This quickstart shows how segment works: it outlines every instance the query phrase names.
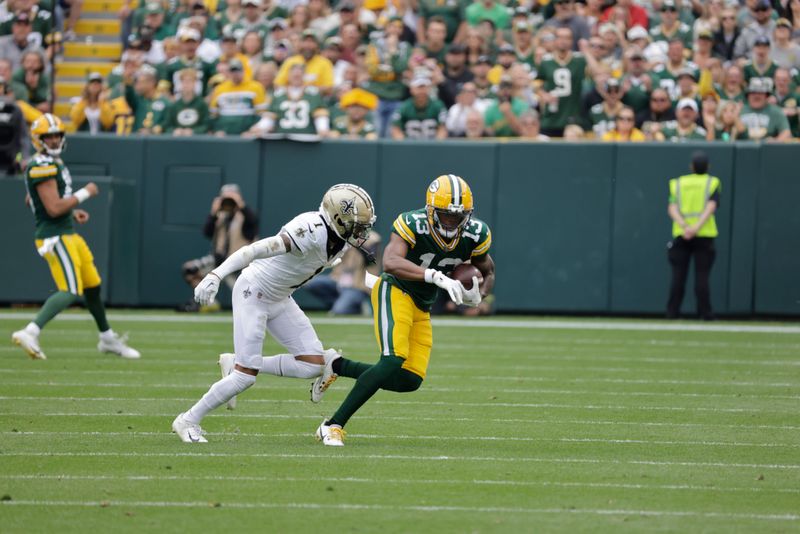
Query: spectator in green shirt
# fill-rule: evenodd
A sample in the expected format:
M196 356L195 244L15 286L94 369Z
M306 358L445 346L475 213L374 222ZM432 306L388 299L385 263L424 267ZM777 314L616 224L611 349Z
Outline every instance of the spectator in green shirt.
M163 122L163 133L178 136L189 136L206 133L209 128L209 112L208 107L202 96L196 94L194 90L197 74L194 69L184 69L178 73L181 83L181 88L177 99L171 104L167 106Z
M665 126L655 137L659 140L663 140L675 142L702 140L707 140L707 133L705 129L697 125L696 121L699 113L699 109L696 100L689 98L683 98L678 103L676 109L676 115L677 119L674 125Z
M497 100L489 106L485 113L485 123L488 130L496 137L516 137L520 135L521 127L519 117L530 108L527 103L513 94L513 82L510 76L503 76L498 86L497 95Z
M446 26L446 42L461 41L464 37L466 15L465 11L467 0L418 0L417 26L416 31L418 44L423 45L426 43L427 28L429 22L434 16L442 19Z
M466 17L467 21L470 26L477 26L482 20L491 20L496 30L500 31L509 28L511 18L508 10L504 4L493 0L480 0L475 2L466 8Z
M755 140L771 138L778 141L786 141L791 139L789 123L781 108L768 102L768 97L770 93L770 84L763 78L756 78L750 80L747 91L747 102L743 108L740 115L742 121L747 128L749 137Z

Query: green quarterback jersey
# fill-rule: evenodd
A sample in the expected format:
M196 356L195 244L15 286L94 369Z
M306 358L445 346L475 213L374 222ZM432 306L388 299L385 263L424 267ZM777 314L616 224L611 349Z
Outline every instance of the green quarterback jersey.
M202 134L207 132L209 128L209 114L208 107L203 98L199 96L195 96L193 100L186 102L180 98L168 105L165 111L162 124L164 133L171 133L178 128L191 128L195 134Z
M447 275L458 265L473 258L478 258L488 254L492 241L491 232L487 224L476 218L472 218L465 226L460 237L455 243L448 247L430 226L427 217L426 208L401 213L394 222L392 232L398 235L409 245L406 259L425 269L434 268ZM418 307L424 311L429 311L438 296L438 287L423 281L402 280L384 272L383 279L410 295Z
M195 94L206 95L208 81L216 72L216 65L203 61L197 56L192 61L182 56L177 56L167 61L162 70L161 78L168 81L172 88L173 94L178 95L180 92L181 83L179 76L179 71L189 68L193 68L197 73L197 80L195 86Z
M695 125L689 132L680 132L676 123L674 126L667 126L663 128L662 133L666 141L677 142L681 142L699 140L703 141L707 139L707 132L703 127Z
M771 104L767 104L763 109L755 110L746 103L740 114L741 121L747 128L750 139L757 140L771 137L775 137L785 130L790 129L789 123L781 108Z
M793 137L800 137L800 122L797 113L800 113L800 94L794 92L790 92L782 97L776 95L777 103L780 108L784 108L795 109L796 113L795 115L787 118L790 128Z
M317 87L306 85L301 96L295 99L291 98L285 88L279 88L275 92L267 112L274 114L274 133L317 134L314 120L317 116L329 114Z
M393 115L392 120L392 124L401 129L407 138L412 139L435 139L437 131L439 126L445 123L447 110L442 102L438 99L430 98L425 106L421 108L416 107L413 97L405 100Z
M570 119L579 119L581 110L581 88L583 84L587 64L584 55L578 52L573 52L566 63L559 62L556 57L549 54L545 55L538 69L537 79L544 81L543 89L558 97L558 102L544 106L541 118L541 127L545 129L556 129L563 128L569 123Z
M30 199L30 206L35 219L35 239L41 239L74 233L72 210L58 217L51 217L47 212L37 190L37 185L52 179L56 181L59 197L66 198L72 196L72 181L69 171L60 159L42 154L36 154L31 160L25 170L25 186Z

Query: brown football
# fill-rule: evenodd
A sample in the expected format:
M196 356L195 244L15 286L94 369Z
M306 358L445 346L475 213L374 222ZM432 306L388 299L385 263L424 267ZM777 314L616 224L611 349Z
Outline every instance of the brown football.
M461 283L466 290L472 289L473 282L472 281L473 277L477 277L480 285L483 281L483 277L480 271L474 266L468 263L461 263L454 269L450 275L450 277L461 282Z

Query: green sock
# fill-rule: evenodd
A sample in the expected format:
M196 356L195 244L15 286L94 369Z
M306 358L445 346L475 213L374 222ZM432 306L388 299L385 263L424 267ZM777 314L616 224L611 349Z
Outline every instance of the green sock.
M41 329L59 313L74 303L79 297L69 292L60 291L51 295L45 302L35 318L33 322Z
M358 378L353 388L331 419L329 419L328 424L335 424L343 427L354 413L364 404L396 373L400 370L404 360L396 356L381 356L379 362L365 370Z
M101 285L84 289L84 298L86 306L94 318L99 331L104 332L110 329L106 316L104 305L101 299L100 292Z
M340 376L357 379L366 371L372 367L372 365L343 358L341 358L338 365L336 365L334 371Z

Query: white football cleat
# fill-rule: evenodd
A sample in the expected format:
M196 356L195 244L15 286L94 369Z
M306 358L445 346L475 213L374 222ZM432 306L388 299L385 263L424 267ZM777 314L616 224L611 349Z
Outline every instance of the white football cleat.
M38 342L38 337L23 329L15 332L12 335L12 342L22 348L27 353L30 358L43 360L47 359L46 356L41 349Z
M312 383L310 391L312 403L319 403L327 389L337 380L338 376L332 369L332 365L335 360L342 357L341 353L334 349L328 349L323 352L324 365L323 374Z
M138 351L127 345L127 335L120 335L115 332L111 331L110 335L105 335L101 334L97 345L98 351L105 353L113 353L125 359L140 359L140 354Z
M315 438L319 441L321 440L324 445L328 446L343 447L345 443L343 443L346 433L342 428L334 426L333 427L325 424L328 419L324 419L315 432Z
M202 436L204 432L199 425L188 422L184 417L184 413L180 413L175 419L172 424L172 429L179 437L183 442L190 443L207 443L207 439Z
M235 354L227 353L222 353L219 358L219 362L222 378L229 376L234 371L235 365ZM227 401L227 410L235 410L237 400L236 396L234 396Z

